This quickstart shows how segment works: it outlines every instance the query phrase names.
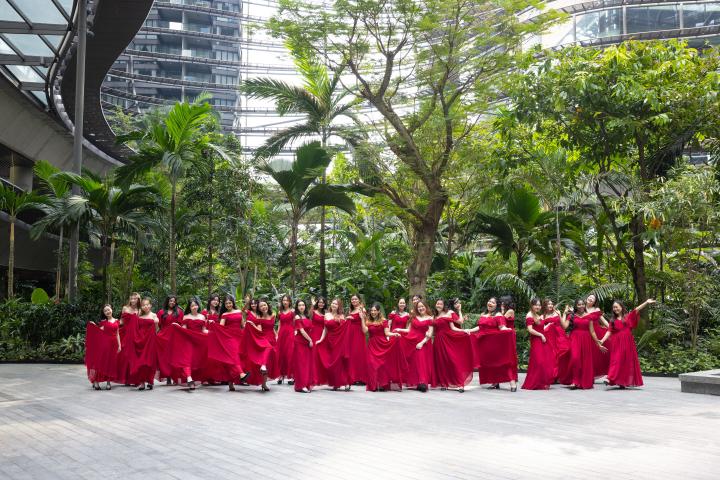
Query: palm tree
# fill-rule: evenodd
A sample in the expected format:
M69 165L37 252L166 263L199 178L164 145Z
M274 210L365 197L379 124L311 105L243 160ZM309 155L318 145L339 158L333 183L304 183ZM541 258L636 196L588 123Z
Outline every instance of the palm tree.
M28 209L35 208L44 198L31 192L24 192L17 189L13 186L0 182L0 209L6 211L9 216L10 224L9 240L8 263L8 298L14 298L14 279L15 227L18 214Z
M128 184L152 169L158 169L166 175L171 186L170 205L169 257L170 290L176 292L176 274L177 238L175 221L178 187L189 171L194 169L202 173L209 173L210 157L207 152L213 151L225 158L223 150L212 142L208 133L214 120L212 108L208 103L177 103L163 116L157 115L150 117L147 126L117 137L119 141L125 143L135 143L138 152L130 158L131 163L117 169L116 174L121 183Z
M65 227L73 224L78 220L68 217L67 196L70 191L70 186L67 181L55 175L61 171L47 161L41 160L34 165L34 173L41 183L47 197L47 202L37 207L46 214L42 219L34 223L30 233L33 240L37 239L43 234L50 230L59 229L59 236L57 254L55 297L58 302L61 297L61 289L62 281L61 276L64 234Z
M133 184L126 187L117 185L110 179L101 180L88 175L79 175L67 172L58 175L80 188L80 195L71 195L68 199L68 205L72 216L83 220L95 229L93 234L98 235L102 251L103 287L108 304L111 300L112 285L108 268L112 261L112 249L119 235L126 233L133 235L144 227L150 227L153 223L152 213L161 205L161 197L157 189L153 186Z
M354 203L347 193L354 190L349 187L318 182L330 162L330 156L318 141L303 145L298 149L295 160L289 165L280 159L261 166L260 170L271 176L279 186L285 195L290 210L291 232L291 286L294 293L296 286L296 269L298 228L300 221L304 215L314 208L325 206L336 207L350 214L354 213Z
M320 138L321 146L326 148L328 140L334 135L351 144L357 142L357 135L337 122L342 116L357 124L361 123L353 110L360 102L346 90L339 87L343 67L334 70L331 77L327 67L306 52L288 46L303 82L301 87L271 78L257 78L246 80L239 88L251 98L275 101L278 114L302 114L305 118L303 122L279 131L267 139L263 146L256 151L256 158L267 159L277 154L287 145L300 138ZM327 291L325 256L325 207L321 207L320 241L320 263L319 278L322 295L326 295ZM346 101L347 96L352 96L353 100ZM325 183L325 171L321 181Z
M553 262L552 240L556 234L576 244L581 244L581 239L576 233L576 219L569 215L561 215L557 212L543 210L538 197L526 188L512 188L503 196L504 209L501 214L495 215L479 212L471 219L470 232L490 236L492 245L507 260L514 254L516 259L516 276L522 280L524 262L532 254L545 265L551 266ZM559 220L556 225L556 215ZM554 231L557 226L558 232Z

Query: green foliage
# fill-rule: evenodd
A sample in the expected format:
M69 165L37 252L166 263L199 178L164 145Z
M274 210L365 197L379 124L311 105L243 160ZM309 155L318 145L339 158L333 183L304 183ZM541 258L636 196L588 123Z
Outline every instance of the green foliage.
M36 288L32 291L31 298L31 303L35 305L42 304L49 302L49 296L45 290L41 288Z

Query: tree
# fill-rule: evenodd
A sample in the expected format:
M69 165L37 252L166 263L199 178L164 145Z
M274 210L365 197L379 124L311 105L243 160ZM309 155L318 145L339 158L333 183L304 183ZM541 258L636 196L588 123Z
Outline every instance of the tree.
M493 1L437 0L379 0L335 2L331 9L318 9L310 3L290 0L282 3L281 11L269 24L274 34L306 49L312 50L331 66L346 66L349 71L348 88L372 110L364 124L377 149L355 150L354 158L368 188L385 195L392 201L410 234L413 255L406 270L411 294L424 292L433 256L438 226L448 201L448 194L445 183L457 157L457 151L474 133L474 127L488 108L487 101L496 95L495 85L505 71L512 67L521 53L521 44L528 34L542 30L558 14L540 15L535 22L520 23L515 12L533 6L535 2L521 0L501 9Z
M553 265L553 253L552 242L556 234L556 227L555 222L556 212L542 209L538 197L526 188L512 188L505 193L503 201L505 207L500 215L494 215L478 211L470 222L470 230L476 234L489 235L492 239L492 244L503 258L508 259L514 254L516 261L516 276L522 280L524 263L531 254L546 265ZM576 231L576 223L571 216L564 214L559 218L557 228L561 237L574 242L579 241Z
M43 188L46 192L46 202L37 207L46 214L43 218L33 224L31 231L31 238L36 239L49 230L59 228L56 274L55 295L56 302L61 299L63 242L65 227L75 223L77 219L69 218L68 213L67 196L70 190L69 183L56 175L60 170L45 160L36 162L34 169L34 173L41 183Z
M67 172L58 175L64 180L79 187L81 195L71 195L67 201L73 217L82 219L94 228L99 239L102 250L102 262L103 290L106 296L106 302L110 303L112 298L112 283L108 267L112 262L112 252L119 235L125 233L131 233L133 237L138 230L152 226L154 222L152 215L162 205L159 193L155 187L135 184L125 187L118 186L109 178L103 181L88 175L80 175Z
M18 190L13 186L0 182L0 209L6 211L9 217L10 228L9 235L8 266L8 298L14 298L14 279L15 247L15 227L18 214L24 211L36 207L44 198L31 192L25 192Z
M169 260L170 290L175 292L177 285L176 277L177 241L175 218L179 185L191 169L205 173L209 172L208 152L212 150L221 156L225 155L222 149L210 141L210 137L207 130L211 130L213 121L212 108L208 103L184 103L177 103L164 115L153 115L148 118L147 126L119 136L118 141L125 143L134 142L137 146L137 153L130 158L130 163L117 169L117 177L121 183L127 185L151 169L158 169L166 175L171 186L171 193L169 215L170 220L169 243Z
M647 299L647 280L644 254L646 250L646 226L641 212L627 208L629 198L642 199L656 179L664 177L687 146L703 135L711 136L717 133L718 97L720 59L713 48L702 54L678 41L664 42L628 42L603 49L570 47L551 53L537 65L518 76L518 80L507 89L517 121L531 126L543 135L559 139L563 147L577 153L577 168L594 173L590 186L609 223L615 252L631 274L638 303Z
M335 207L352 214L354 210L354 204L351 198L347 195L348 187L323 183L317 183L330 163L330 157L325 149L317 142L311 142L300 147L297 152L296 158L289 167L285 162L278 160L266 164L259 169L271 176L282 190L285 196L290 209L291 235L290 245L291 249L291 289L295 293L296 285L296 273L298 230L299 223L303 216L311 210L318 207L327 206Z
M356 98L346 101L350 93L339 85L343 67L336 68L330 76L327 68L316 60L310 53L301 49L289 47L303 83L302 88L273 78L255 78L246 80L240 87L249 97L274 101L279 115L298 114L305 116L304 122L279 131L267 139L262 147L256 151L256 158L269 158L277 154L287 145L300 138L313 137L320 138L321 146L326 147L331 137L336 136L350 142L356 141L353 132L337 122L343 117L359 124L353 108L359 103ZM320 230L319 275L320 289L323 296L327 295L325 240L325 206L321 208ZM324 172L322 182L326 181Z

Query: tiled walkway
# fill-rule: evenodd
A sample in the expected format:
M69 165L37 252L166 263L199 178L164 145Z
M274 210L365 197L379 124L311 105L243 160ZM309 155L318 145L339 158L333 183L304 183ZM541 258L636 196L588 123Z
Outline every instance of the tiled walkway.
M118 386L111 391L92 391L82 366L0 364L0 478L64 479L87 478L189 479L256 478L308 479L345 478L433 479L438 478L497 479L531 478L676 479L720 479L720 397L682 394L676 378L646 378L646 388L633 391L608 390L600 384L592 391L571 391L558 386L549 391L492 391L472 386L463 394L452 391L367 393L360 386L347 393L321 389L308 395L294 393L291 387L271 385L272 391L264 394L249 386L232 393L224 387L202 387L193 392L176 387L160 386L145 392Z

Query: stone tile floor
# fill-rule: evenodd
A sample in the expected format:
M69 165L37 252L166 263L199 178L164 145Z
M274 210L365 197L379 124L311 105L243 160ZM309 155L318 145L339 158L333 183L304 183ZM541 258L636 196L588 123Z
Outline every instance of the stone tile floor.
M557 386L548 391L490 391L473 385L463 393L436 390L424 394L414 391L370 393L357 386L350 392L334 392L321 388L309 395L293 393L292 387L272 385L272 391L264 394L249 386L232 393L224 387L202 387L193 392L177 387L158 386L152 391L139 392L123 385L100 393L90 389L83 366L0 364L0 479L124 478L167 479L280 478L287 479L430 478L511 479L521 478L720 479L720 397L681 393L677 378L647 378L643 389L629 391L609 390L599 383L592 391L571 391Z

